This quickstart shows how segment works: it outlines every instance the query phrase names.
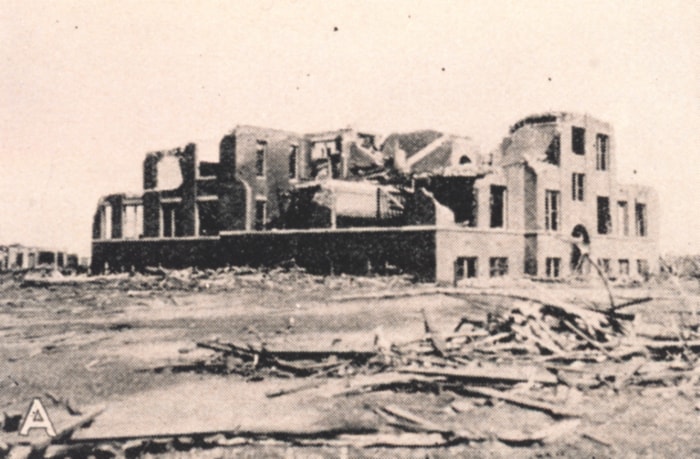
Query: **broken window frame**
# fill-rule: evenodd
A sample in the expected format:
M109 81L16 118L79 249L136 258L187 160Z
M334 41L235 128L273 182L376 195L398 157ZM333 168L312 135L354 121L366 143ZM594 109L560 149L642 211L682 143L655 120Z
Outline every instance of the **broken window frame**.
M165 238L172 238L176 237L177 231L177 204L173 203L162 203L160 211L160 237Z
M265 177L266 167L266 159L267 142L263 141L257 141L256 155L255 160L255 171L257 177Z
M604 171L608 170L609 166L609 136L605 134L598 133L596 137L596 170Z
M596 203L597 225L597 230L598 234L605 235L612 233L612 224L610 208L610 201L608 196L598 196Z
M130 203L124 205L122 209L122 239L140 239L143 234L143 204L134 204Z
M478 226L479 199L479 189L473 186L472 191L471 200L470 204L471 208L471 218L466 226L474 228Z
M585 155L585 145L586 129L581 127L576 126L572 126L572 132L571 130L572 140L571 146L572 148L572 152L577 155Z
M620 229L620 234L624 236L629 236L629 208L628 201L624 200L621 200L617 203L618 221Z
M647 259L638 259L636 260L637 268L637 273L640 275L645 276L649 275L650 272L649 263Z
M547 278L559 278L561 271L561 257L547 257L545 261L545 266L546 268L545 273Z
M578 201L583 202L585 199L585 174L576 172L572 173L572 201Z
M610 274L610 259L608 258L597 258L597 263L602 272L607 275Z
M490 185L490 228L506 228L507 208L507 187L500 185Z
M619 275L624 276L629 276L630 272L630 264L629 259L619 259L618 262L618 271Z
M474 278L478 277L478 257L471 256L469 257L458 257L455 261L455 280Z
M113 210L111 204L104 204L100 210L100 233L101 239L105 240L112 239L112 214Z
M489 257L489 277L503 277L508 275L508 257Z
M648 234L647 215L647 211L646 204L639 202L635 202L635 232L636 236L641 237L646 237Z
M560 215L561 203L560 192L557 190L545 190L545 231L559 231L560 227Z
M218 198L213 196L208 196L204 197L199 197L196 204L197 232L198 236L215 236L219 234L218 221Z
M260 231L266 229L267 221L267 199L256 199L255 204L254 229Z
M298 171L298 163L297 165L298 157L298 145L292 145L290 149L289 159L288 168L289 166L289 171L288 175L290 179L297 179Z

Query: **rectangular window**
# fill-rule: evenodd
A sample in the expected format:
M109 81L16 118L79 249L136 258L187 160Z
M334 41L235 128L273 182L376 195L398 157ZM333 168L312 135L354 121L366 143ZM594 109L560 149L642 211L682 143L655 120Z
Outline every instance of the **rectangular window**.
M136 239L141 237L143 226L143 205L134 205L128 204L123 207L122 224L123 238L132 239Z
M265 171L266 149L266 142L262 141L257 141L255 170L256 168L256 176L261 176L259 177L265 176Z
M598 258L597 263L600 268L605 274L609 274L610 270L610 259L604 258Z
M546 260L546 276L549 278L558 278L560 275L560 270L561 258L548 257Z
M622 235L627 236L629 235L629 220L628 205L627 201L618 201L618 225L620 229Z
M645 259L638 259L637 262L637 273L643 276L647 276L649 273L649 265L647 260Z
M102 213L101 215L103 224L101 225L102 231L102 239L112 239L112 209L111 205L107 205L102 208Z
M621 259L619 261L618 259L619 267L619 274L622 276L628 276L630 273L629 259Z
M470 203L470 211L471 217L468 222L468 227L477 227L478 223L478 213L479 209L478 202L478 194L479 190L475 188L472 188L472 193Z
M508 275L508 258L504 257L493 257L489 259L489 269L490 277L500 277Z
M609 234L612 228L610 212L609 199L608 197L601 197L600 195L597 199L597 229L599 234Z
M468 278L473 278L477 277L477 257L458 257L455 262L455 280L458 280Z
M265 226L267 222L266 207L267 202L264 200L256 200L255 213L255 230L261 230L265 229Z
M506 187L503 186L491 185L490 192L491 192L490 199L490 228L505 228L505 213L507 194Z
M161 206L162 224L163 222L162 235L164 237L175 237L175 206Z
M218 200L199 201L197 204L199 231L199 235L204 236L209 236L218 234Z
M636 236L646 237L648 229L647 226L646 205L642 203L636 203L635 207Z
M585 154L585 130L586 129L574 126L572 128L572 150L574 154L583 155Z
M545 230L558 231L559 229L560 199L560 195L559 191L549 190L545 190Z
M608 169L609 164L609 139L607 135L601 134L597 134L596 141L596 169L603 171Z
M162 237L176 237L176 205L163 205L161 210L162 214Z
M575 201L584 201L585 176L585 174L579 173L572 173L572 199Z
M297 154L298 146L292 146L289 157L289 179L293 179L297 178Z

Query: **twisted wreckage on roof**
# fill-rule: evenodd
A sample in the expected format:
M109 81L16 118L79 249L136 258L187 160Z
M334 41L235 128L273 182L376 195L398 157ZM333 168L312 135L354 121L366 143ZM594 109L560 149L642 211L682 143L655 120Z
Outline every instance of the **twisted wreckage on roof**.
M380 144L379 137L350 129L302 135L279 130L239 126L221 139L218 162L199 162L197 144L148 154L144 162L144 194L113 194L100 199L93 223L92 271L139 269L149 265L179 268L190 266L205 268L230 264L271 265L291 260L315 273L360 273L398 270L414 274L423 279L450 282L465 278L512 276L560 277L591 272L589 264L580 262L586 254L610 277L643 276L657 268L658 204L655 192L647 187L617 184L616 151L611 125L588 116L554 112L528 117L514 124L499 148L483 156L469 138L428 131L388 135Z

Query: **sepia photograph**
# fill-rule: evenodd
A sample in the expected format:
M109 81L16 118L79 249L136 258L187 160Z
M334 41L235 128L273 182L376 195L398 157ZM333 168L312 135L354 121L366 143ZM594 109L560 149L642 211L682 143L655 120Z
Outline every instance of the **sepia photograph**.
M700 457L700 206L687 201L700 192L700 3L692 0L634 1L220 0L0 0L0 459L225 458L613 458Z

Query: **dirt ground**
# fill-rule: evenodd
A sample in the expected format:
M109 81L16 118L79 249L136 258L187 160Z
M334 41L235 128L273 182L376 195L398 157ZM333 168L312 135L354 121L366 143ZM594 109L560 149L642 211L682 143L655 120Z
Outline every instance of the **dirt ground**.
M5 276L0 286L0 411L9 412L39 397L48 404L51 397L74 407L153 404L150 410L158 411L161 400L164 417L186 418L191 428L215 422L217 410L239 410L248 422L258 417L309 416L329 425L345 425L358 419L378 423L367 407L383 403L398 404L428 418L489 429L542 424L545 414L502 403L478 405L459 414L448 409L456 397L451 393L380 391L343 399L321 400L317 391L303 392L285 401L247 409L241 394L292 384L288 379L247 381L241 376L192 371L172 371L168 368L211 357L214 352L197 347L196 342L216 338L246 342L255 338L305 348L336 346L340 348L372 350L377 326L391 343L423 337L422 308L431 315L433 328L451 332L462 316L507 310L512 302L506 298L479 296L467 300L439 294L391 298L346 300L342 298L382 290L415 291L431 287L399 278L386 280L339 277L287 276L281 281L261 273L231 275L234 280L167 283L145 276L116 276L103 282L47 287L20 287L20 280ZM366 448L323 441L288 444L277 439L179 450L170 446L140 454L162 457L700 457L700 386L653 385L625 387L618 391L606 386L581 393L577 405L583 414L576 431L550 443L514 447L494 440L443 447L399 448ZM653 296L656 300L628 308L641 321L652 326L675 327L697 304L697 281L683 284L692 294L683 300L671 286L657 283L615 289L616 296ZM575 292L583 297L606 299L602 285L542 284L538 288ZM183 407L188 399L195 406L209 406L211 411ZM178 412L168 406L182 402ZM580 433L589 432L597 441Z

